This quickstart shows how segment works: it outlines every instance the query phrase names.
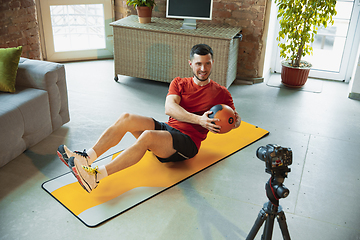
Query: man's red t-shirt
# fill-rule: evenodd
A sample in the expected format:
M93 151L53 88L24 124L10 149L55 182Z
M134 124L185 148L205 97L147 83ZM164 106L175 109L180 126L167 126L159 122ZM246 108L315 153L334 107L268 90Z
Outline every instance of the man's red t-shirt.
M204 86L200 86L195 83L192 78L183 78L177 77L171 82L167 96L168 95L177 95L181 97L180 106L184 108L188 112L199 115L202 115L212 107L218 104L225 104L229 106L235 110L234 104L231 95L228 90L224 87L217 83L212 80L208 84ZM202 141L205 140L208 132L208 130L199 125L179 121L169 116L168 125L176 129L189 136L194 142L199 149Z

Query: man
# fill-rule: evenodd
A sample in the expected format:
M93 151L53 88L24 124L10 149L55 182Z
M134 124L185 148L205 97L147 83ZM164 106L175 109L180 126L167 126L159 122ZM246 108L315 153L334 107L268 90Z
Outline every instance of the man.
M231 95L226 88L221 86L209 78L214 62L212 49L208 45L198 44L191 49L189 65L193 72L194 76L190 78L176 78L171 82L165 104L165 112L169 117L168 123L161 123L152 118L128 113L122 114L117 121L104 132L93 147L87 152L73 152L63 145L58 148L58 154L61 160L71 169L83 188L90 193L98 184L101 179L138 163L148 149L162 162L179 162L194 157L198 152L202 141L206 138L208 131L218 133L220 128L216 123L220 119L211 119L207 116L211 114L210 107L219 104L226 104L235 109ZM135 143L120 154L111 162L103 166L92 168L91 164L101 155L120 142L126 132L130 132L136 139ZM235 110L236 121L235 128L239 127L241 119Z

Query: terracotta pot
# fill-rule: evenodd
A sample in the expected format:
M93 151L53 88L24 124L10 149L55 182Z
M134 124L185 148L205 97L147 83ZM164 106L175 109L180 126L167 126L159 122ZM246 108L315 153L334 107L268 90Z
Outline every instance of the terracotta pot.
M298 67L294 67L290 66L287 60L281 62L282 67L281 74L282 83L286 86L288 87L299 88L303 86L306 82L308 78L309 73L312 66L311 64L305 61L301 61L301 63L305 66Z
M137 13L139 18L139 22L142 23L150 23L151 21L152 12L152 8L146 7L148 6L143 6L139 7L136 7Z

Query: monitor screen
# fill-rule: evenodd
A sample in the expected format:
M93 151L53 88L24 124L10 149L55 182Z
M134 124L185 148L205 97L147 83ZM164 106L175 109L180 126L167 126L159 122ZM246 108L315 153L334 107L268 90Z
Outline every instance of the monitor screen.
M171 18L189 19L210 20L212 19L212 12L213 0L167 0L167 2L166 17Z

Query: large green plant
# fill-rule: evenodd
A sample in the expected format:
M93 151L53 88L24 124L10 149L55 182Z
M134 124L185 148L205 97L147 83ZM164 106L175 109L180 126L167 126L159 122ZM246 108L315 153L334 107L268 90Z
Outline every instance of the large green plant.
M130 5L134 5L133 6L135 10L137 6L141 7L142 6L146 6L150 8L151 8L156 5L155 0L127 0L126 4L130 6Z
M314 41L314 37L317 33L317 31L320 26L327 27L328 23L332 24L334 23L332 16L336 15L335 4L336 6L336 0L275 0L279 10L277 17L279 19L280 29L277 40L280 41L284 38L285 42L279 42L280 49L280 56L291 61L291 66L296 67L300 66L301 57L311 54L313 50L310 44Z

